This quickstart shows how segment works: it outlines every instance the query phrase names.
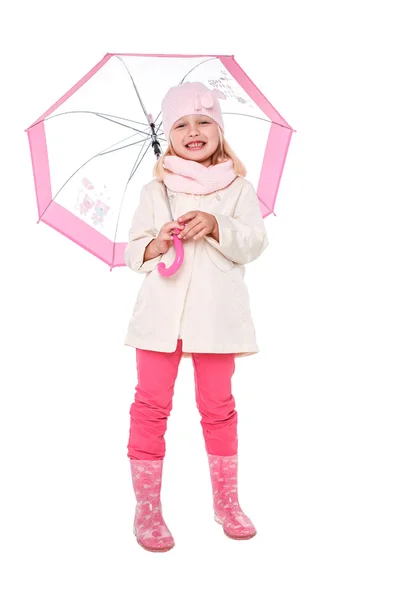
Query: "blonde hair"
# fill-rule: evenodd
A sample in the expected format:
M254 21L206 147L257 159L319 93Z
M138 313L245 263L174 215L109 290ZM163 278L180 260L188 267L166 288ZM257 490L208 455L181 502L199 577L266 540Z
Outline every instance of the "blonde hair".
M226 140L220 127L218 125L220 142L218 147L211 157L211 167L219 163L226 161L227 159L231 159L233 163L233 168L237 176L245 177L247 173L246 168L234 152ZM157 161L154 167L153 176L160 181L163 181L165 171L167 171L163 165L164 158L167 156L175 156L177 155L173 148L170 139L166 150Z

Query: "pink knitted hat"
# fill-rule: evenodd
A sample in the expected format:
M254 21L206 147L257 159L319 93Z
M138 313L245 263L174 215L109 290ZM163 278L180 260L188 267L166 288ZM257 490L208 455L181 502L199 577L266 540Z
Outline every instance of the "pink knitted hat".
M218 98L225 99L226 97L222 92L216 89L210 89L200 82L186 82L182 84L169 89L162 102L162 125L165 136L168 142L171 129L174 123L181 117L196 114L210 116L224 131L224 126L220 104Z

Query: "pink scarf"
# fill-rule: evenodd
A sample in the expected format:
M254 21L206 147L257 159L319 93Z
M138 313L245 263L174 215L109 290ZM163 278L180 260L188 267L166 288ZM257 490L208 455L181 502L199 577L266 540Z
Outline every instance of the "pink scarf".
M213 166L207 167L195 161L187 160L177 156L168 156L164 158L164 167L172 173L165 172L164 179L164 183L171 191L188 193L202 195L208 194L226 187L237 177L233 168L233 163L231 159Z

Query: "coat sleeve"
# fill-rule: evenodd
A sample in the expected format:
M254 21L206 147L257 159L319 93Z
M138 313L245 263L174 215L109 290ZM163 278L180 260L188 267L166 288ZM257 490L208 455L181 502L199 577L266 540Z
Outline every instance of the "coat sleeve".
M154 227L154 219L153 202L151 196L144 185L141 192L139 204L133 217L131 227L129 233L129 241L125 249L124 256L125 263L129 268L138 273L147 273L153 270L161 260L162 256L161 253L159 256L144 262L145 249L150 242L157 237L158 233Z
M243 265L253 261L261 255L269 243L263 219L261 213L258 197L252 184L248 180L243 187L236 205L234 213L232 217L225 215L216 214L214 215L218 223L219 229L219 242L210 236L205 236L205 240L219 251L227 258L238 264Z

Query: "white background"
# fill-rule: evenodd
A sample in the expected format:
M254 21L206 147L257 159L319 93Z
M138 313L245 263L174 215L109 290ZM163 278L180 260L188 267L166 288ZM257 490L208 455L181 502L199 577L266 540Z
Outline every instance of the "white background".
M151 4L115 1L110 4L37 2L2 9L1 90L1 285L1 596L7 599L168 598L178 600L259 598L275 600L399 599L399 363L399 210L398 32L393 3L333 2L215 3L155 2ZM177 544L170 553L155 555L139 548L132 533L134 500L126 451L130 408L136 383L135 351L122 345L141 277L121 267L110 273L107 266L44 224L38 225L28 143L24 130L108 52L232 54L275 107L298 133L293 134L275 210L266 222L270 245L260 259L247 267L247 279L261 353L238 360L233 384L239 415L239 494L242 506L256 524L259 534L247 543L228 540L213 519L208 467L195 402L191 360L182 361L168 430L163 491L163 512Z

